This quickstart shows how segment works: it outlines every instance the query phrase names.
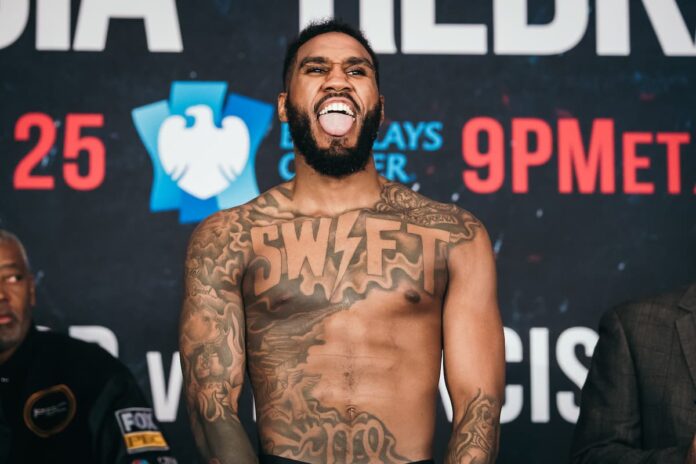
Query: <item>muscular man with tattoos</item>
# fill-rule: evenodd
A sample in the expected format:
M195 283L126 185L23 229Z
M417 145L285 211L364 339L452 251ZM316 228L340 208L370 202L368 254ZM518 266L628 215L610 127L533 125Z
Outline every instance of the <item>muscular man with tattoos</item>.
M307 27L289 47L283 74L285 90L278 98L279 119L288 122L295 147L296 178L269 190L247 204L211 215L191 236L186 264L186 287L180 338L187 396L194 434L203 457L210 463L249 463L257 460L237 415L237 403L247 367L255 396L262 463L400 463L431 462L440 362L444 350L445 374L454 409L453 430L447 454L447 463L493 463L497 450L504 371L503 332L496 300L494 259L485 228L473 215L453 205L438 203L377 175L370 151L383 115L383 97L378 93L378 60L362 34L341 23L330 21Z

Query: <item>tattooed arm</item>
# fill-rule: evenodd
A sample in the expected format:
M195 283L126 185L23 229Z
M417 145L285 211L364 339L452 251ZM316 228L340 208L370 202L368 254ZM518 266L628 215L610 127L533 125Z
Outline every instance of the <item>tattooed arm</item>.
M241 231L229 216L233 214L229 211L216 214L204 222L194 231L189 244L186 261L185 292L180 328L180 350L182 358L187 402L193 432L199 451L207 464L256 463L256 457L238 416L238 399L242 388L245 367L244 312L240 289L244 252L239 246Z
M495 269L490 241L483 227L476 227L474 236L469 241L452 243L448 260L449 280L443 316L445 376L454 411L452 433L447 452L446 464L472 463L494 463L497 454L499 433L499 420L504 384L504 345L502 325L497 305Z

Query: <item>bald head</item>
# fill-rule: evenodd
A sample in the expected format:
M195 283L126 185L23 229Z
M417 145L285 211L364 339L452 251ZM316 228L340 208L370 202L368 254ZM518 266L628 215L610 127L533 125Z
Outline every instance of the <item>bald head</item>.
M0 229L0 244L8 242L14 243L19 251L25 265L26 269L30 269L30 264L26 250L23 244L16 235L9 231L4 229Z

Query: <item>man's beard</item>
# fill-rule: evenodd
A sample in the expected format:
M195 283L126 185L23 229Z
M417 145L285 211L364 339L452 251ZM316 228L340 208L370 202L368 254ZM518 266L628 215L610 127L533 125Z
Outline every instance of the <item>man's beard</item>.
M21 343L24 337L25 332L28 328L23 325L26 325L15 318L13 322L3 325L0 329L0 353L7 351L15 347Z
M357 141L354 147L347 147L343 145L342 139L333 139L327 149L319 148L311 130L309 115L295 107L291 102L288 94L285 104L291 136L297 149L303 156L308 165L321 174L336 178L342 178L354 173L364 170L370 158L373 143L377 136L381 120L381 101L377 102L373 108L367 112Z

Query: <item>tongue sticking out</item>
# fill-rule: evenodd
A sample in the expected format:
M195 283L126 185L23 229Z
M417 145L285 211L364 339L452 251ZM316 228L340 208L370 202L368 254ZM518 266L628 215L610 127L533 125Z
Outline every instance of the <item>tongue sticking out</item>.
M343 113L336 112L332 112L319 116L319 122L325 132L333 136L340 137L345 135L350 129L354 121L353 117Z

